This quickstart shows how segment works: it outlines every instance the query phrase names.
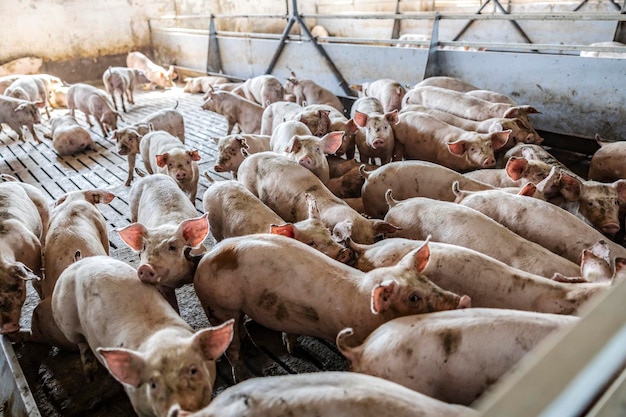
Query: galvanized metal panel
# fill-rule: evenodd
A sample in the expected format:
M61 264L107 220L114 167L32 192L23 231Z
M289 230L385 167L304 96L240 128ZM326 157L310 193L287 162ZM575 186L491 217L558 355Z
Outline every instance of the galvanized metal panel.
M0 382L0 414L4 417L41 417L35 401L14 351L13 346L6 336L0 335Z

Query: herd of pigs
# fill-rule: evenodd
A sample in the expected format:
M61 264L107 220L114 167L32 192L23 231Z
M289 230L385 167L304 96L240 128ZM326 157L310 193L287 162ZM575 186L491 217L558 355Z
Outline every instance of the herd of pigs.
M109 256L108 226L96 205L109 203L115 196L104 189L73 191L51 203L37 187L3 174L0 186L0 297L2 334L80 351L85 375L89 377L99 361L122 384L138 416L340 415L345 416L476 416L470 406L548 334L573 325L582 306L626 274L626 252L620 232L626 206L626 184L621 143L605 143L593 157L588 179L579 177L540 146L542 140L528 117L539 110L454 78L433 76L408 89L393 80L380 79L354 87L360 92L348 118L340 99L311 80L289 78L284 84L270 74L235 83L216 75L186 79L185 93L205 93L203 108L226 117L229 135L216 139L219 152L214 171L232 173L232 180L213 180L202 197L203 215L199 217L195 206L201 154L185 145L184 114L174 108L163 109L134 124L118 128L127 104L134 104L133 88L144 83L153 88L175 88L174 75L138 52L129 53L126 67L111 67L103 73L104 90L82 83L69 85L47 74L1 77L0 120L25 140L21 126L27 126L36 141L41 106L67 106L69 114L48 119L53 147L62 156L93 149L93 133L75 119L76 108L98 123L103 138L117 141L118 154L127 156L131 224L115 231L141 257L138 269ZM244 318L280 332L290 353L301 334L332 340L349 362L351 371L250 378L239 351L246 334ZM191 282L212 327L195 331L179 316L175 289ZM18 331L26 280L32 280L41 300L33 313L30 332ZM225 352L237 383L211 401L217 360ZM203 244L210 233L218 243L208 250ZM139 153L145 170L134 166Z

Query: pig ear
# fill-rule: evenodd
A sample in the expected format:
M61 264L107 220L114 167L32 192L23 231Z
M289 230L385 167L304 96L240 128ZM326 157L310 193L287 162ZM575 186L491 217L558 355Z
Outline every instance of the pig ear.
M196 332L192 337L194 343L198 343L203 354L207 360L216 360L223 354L233 339L234 329L234 319L231 319L218 326L212 327Z
M391 304L394 297L399 291L399 287L396 281L392 280L388 280L376 285L372 290L371 295L371 310L373 314L379 314L383 312L388 309Z
M615 185L618 196L618 200L622 203L626 201L626 180L622 179L618 180L613 184Z
M197 161L201 160L201 158L199 154L198 150L191 150L193 151L188 151L189 156L191 157L192 161Z
M275 225L273 223L270 227L270 234L282 235L283 236L291 238L295 238L295 229L294 225L290 223L287 223L283 225Z
M516 181L520 179L524 171L528 165L528 160L523 157L516 157L514 156L509 159L506 164L505 169L507 174L512 180Z
M33 271L21 262L15 262L11 267L11 271L10 275L15 278L25 281L29 281L33 280L38 282L41 278L35 275Z
M384 116L388 121L391 125L396 125L399 123L398 110L396 109L391 112L385 113Z
M140 354L127 349L119 348L103 348L101 347L96 350L104 359L107 368L114 378L123 384L137 388L143 383L142 378L142 372L145 367L145 360Z
M344 221L337 223L334 227L332 231L333 239L338 242L342 242L351 237L352 231L352 222L345 220Z
M536 185L532 183L528 183L522 187L518 193L518 195L523 196L533 197L536 193L537 189Z
M189 219L181 222L178 228L178 231L182 236L186 244L195 248L200 246L205 239L209 231L208 213L197 218Z
M355 119L351 119L347 121L348 133L351 134L355 134L358 130L358 126L354 120Z
M365 127L366 124L368 119L368 115L364 113L357 111L356 111L354 116L353 119L357 126L360 127Z
M95 205L95 204L99 203L104 204L109 204L116 196L112 193L102 190L89 190L84 192L85 200Z
M138 223L134 223L121 229L116 229L121 239L132 249L136 251L141 251L143 248L143 241L148 232L146 228L142 224Z
M561 184L560 193L566 200L571 201L576 201L580 199L582 184L579 180L564 172L562 172L561 177Z
M419 274L423 271L427 265L430 258L430 251L429 244L431 236L429 235L424 242L424 244L419 248L406 255L401 262L409 269L415 269Z
M298 136L293 136L290 140L285 149L284 148L284 152L291 153L295 153L299 152L302 146L301 144L300 137Z
M509 139L510 134L513 130L506 130L504 131L498 132L494 132L490 134L490 137L492 141L492 146L494 150L498 150L505 146Z
M393 225L385 221L378 219L370 219L370 223L372 224L375 236L382 235L386 236L388 234L394 233L402 228Z
M321 218L319 210L317 203L317 200L311 194L307 193L305 195L305 199L307 203L308 209L308 218L311 219L319 219Z
M459 156L463 155L466 151L466 147L467 141L463 140L458 140L454 142L452 142L447 144L449 149L452 154Z
M168 153L164 153L166 154L156 155L156 160L157 166L162 168L163 167L167 164L167 160L169 156L169 154Z
M340 131L336 131L326 134L322 139L323 149L323 153L332 155L339 149L343 142L343 137L346 132Z

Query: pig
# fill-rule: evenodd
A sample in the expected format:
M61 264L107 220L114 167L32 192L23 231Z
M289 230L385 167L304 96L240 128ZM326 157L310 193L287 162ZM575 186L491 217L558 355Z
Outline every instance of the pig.
M260 134L262 116L264 108L260 105L228 91L216 91L209 93L208 97L201 107L205 110L208 110L219 114L225 117L228 124L227 133L231 133L235 124L239 125L243 133L252 134Z
M333 235L343 240L348 234L355 241L361 243L373 243L376 237L384 233L392 233L396 229L393 225L378 219L367 219L354 210L344 201L332 194L315 174L284 156L269 152L262 152L248 156L241 165L238 173L239 181L287 222L296 222L308 218L308 206L304 194L308 193L317 201L321 218L329 229L333 229Z
M67 114L63 116L56 117L50 120L52 145L56 152L62 156L67 156L90 149L95 151L96 147L89 131L80 125L73 116Z
M67 108L67 93L69 89L69 86L62 86L56 87L50 91L49 96L49 102L51 107L56 109L63 108Z
M582 306L598 294L608 291L610 285L606 283L586 282L592 280L585 263L580 274L585 279L585 283L573 284L554 280L555 276L549 277L539 276L511 266L492 257L459 245L436 242L429 242L431 261L423 272L437 285L457 293L467 294L472 300L473 307L499 308L559 314L578 314ZM357 258L354 267L364 272L377 268L395 265L407 254L423 245L425 241L394 237L385 239L370 245L358 244L350 240L348 245L355 253ZM612 277L610 273L604 277L610 281Z
M583 250L591 247L595 242L607 240L603 234L567 211L546 201L522 196L499 190L471 191L463 191L456 183L453 187L457 196L456 203L469 207L482 213L519 235L546 248L555 253L575 263L580 264ZM607 241L613 256L626 257L626 248L613 242Z
M459 405L444 403L384 379L358 373L329 371L321 372L255 378L228 388L216 397L206 408L191 414L182 413L179 407L171 409L167 417L206 417L277 416L290 415L302 417L337 416L346 417L378 417L382 416L407 417L425 416L438 417L477 417L478 413L470 408Z
M183 89L184 92L193 93L206 93L210 91L213 87L221 84L230 82L228 78L220 76L201 76L188 78L184 80L186 83Z
M332 178L326 183L327 188L336 196L343 199L350 198L357 198L361 197L362 186L365 180L361 173L360 168L357 166L338 177Z
M282 100L284 92L283 87L279 80L275 76L268 74L264 74L249 79L245 81L239 86L233 89L232 92L264 107L266 107L270 104ZM250 134L254 132L246 132Z
M353 159L355 155L355 136L358 131L358 127L353 119L348 119L343 114L343 113L331 106L323 104L314 104L305 106L305 111L328 111L328 115L330 122L329 131L344 131L344 137L341 147L335 152L336 157L345 155L347 159Z
M244 160L244 156L242 150L249 154L271 150L270 143L270 136L264 135L249 135L236 134L225 136L221 138L213 138L217 145L218 155L217 161L213 169L217 172L230 172L235 180L237 177L237 172L239 167Z
M509 187L520 187L528 183L537 184L546 179L552 170L553 166L538 160L528 160L522 157L512 157L507 162L505 168L499 169L481 169L464 173L462 176L486 183L498 188Z
M184 257L184 250L188 247L194 248L196 253L204 250L202 244L209 232L209 227L206 215L198 217L195 207L171 177L161 174L154 174L143 178L132 186L129 193L131 220L132 224L116 230L122 240L134 251L140 254L140 265L136 274L141 281L157 285L172 305L176 305L174 289L193 281L194 266Z
M150 125L154 131L164 130L174 136L178 137L183 144L185 140L185 134L184 119L182 113L175 109L162 109L152 113L133 125L117 129L112 133L112 137L117 143L118 155L127 156L128 164L128 175L125 185L129 186L133 180L136 156L140 151L139 144L144 135L150 131Z
M142 52L134 51L128 54L126 58L126 63L128 68L141 70L150 82L147 87L152 89L157 88L165 89L175 87L174 81L177 77L177 75L174 71L174 67L170 65L167 71L162 67L154 63L146 56Z
M296 103L305 106L313 104L325 104L330 106L342 113L344 112L344 108L338 97L330 91L311 80L307 80L297 79L294 73L292 71L292 77L288 78L284 86L284 94L293 94L296 99Z
M350 370L383 378L444 402L469 406L550 334L572 328L580 319L576 317L542 313L502 309L473 308L465 310L435 312L427 314L399 317L384 323L372 332L361 345L351 345L352 328L343 329L336 337L337 347L350 363Z
M519 157L523 157L529 160L538 160L557 167L563 172L567 173L567 174L583 181L584 179L572 171L564 164L551 154L543 147L535 144L525 144L519 143L504 153L503 162L505 163L512 157L516 156Z
M448 112L416 104L411 104L402 108L401 113L416 111L429 114L442 121L465 130L474 131L481 133L491 133L497 131L511 130L510 139L504 147L508 149L518 143L524 143L541 144L544 140L535 129L529 124L527 119L515 118L491 118L481 121L465 119Z
M4 92L6 96L31 102L37 103L37 105L44 108L44 109L49 120L50 118L50 114L48 108L48 92L45 83L40 79L34 76L24 75L15 80Z
M34 309L31 324L31 336L33 341L49 344L67 349L76 350L76 346L65 338L56 325L52 316L51 303L53 291L61 273L74 262L77 254L81 258L92 256L109 256L109 240L106 220L97 208L96 204L108 204L115 198L114 194L102 189L91 189L68 192L58 199L50 214L50 221L46 237L47 244L44 248L44 257L45 277L43 281L42 299Z
M71 115L75 117L75 110L77 109L83 112L90 129L93 125L89 117L92 115L100 127L103 137L106 137L109 133L117 128L117 120L118 116L122 120L121 114L114 109L104 91L91 85L80 83L71 85L68 90L67 97L67 105Z
M326 154L333 154L341 145L344 132L338 131L329 133L320 138L313 136L307 126L303 123L296 121L287 121L280 124L273 132L270 139L270 145L273 151L284 155L298 163L312 172L325 184L329 182L329 169Z
M399 116L399 122L392 127L395 137L394 160L411 159L418 159L437 163L454 170L463 172L483 168L494 168L497 163L493 152L505 146L512 130L498 131L486 134L467 131L448 124L428 114L416 112L408 112Z
M23 76L22 74L11 74L13 75L8 75L0 76L0 95L3 95L6 90L14 81Z
M263 135L271 135L274 130L278 125L286 120L285 117L289 116L290 120L294 120L291 115L300 113L303 109L303 107L295 103L283 101L277 101L266 106L262 114L260 133Z
M295 223L286 223L279 216L263 203L238 181L224 181L212 182L203 195L203 207L208 216L211 234L218 242L230 237L249 235L259 233L272 233L292 237L316 249L339 262L348 263L353 261L352 252L335 241L330 232L320 219L319 209L314 198L308 198L309 217L305 220Z
M26 280L41 280L43 230L44 226L38 209L25 189L17 182L10 181L0 183L0 254L0 306L0 334L18 333L20 326L19 321L22 308L26 298Z
M422 239L431 234L433 240L445 243L453 243L473 249L506 263L511 266L542 276L550 277L557 272L567 276L577 276L580 270L578 265L554 253L543 247L520 236L478 211L454 203L422 197L414 197L401 201L394 201L390 189L385 196L390 208L384 220L399 227L393 236L417 239ZM449 222L445 219L455 219Z
M361 173L365 179L362 189L363 202L366 210L366 214L374 218L383 219L388 210L385 195L388 189L392 190L394 196L398 199L405 199L411 197L426 197L437 200L453 202L456 197L452 190L453 181L459 181L460 187L467 190L477 190L494 189L491 185L466 177L455 171L435 163L423 161L403 161L401 162L393 162L370 171L361 168Z
M527 105L515 106L504 103L493 103L456 91L444 88L432 86L423 86L410 89L403 99L403 106L410 104L419 104L448 112L460 117L467 119L480 121L485 119L501 117L508 118L527 118L528 115L539 113L535 107Z
M382 105L383 113L388 113L395 110L399 111L402 107L402 100L406 92L405 88L397 81L390 79L379 79L362 85L362 92L364 97L373 97L378 99Z
M596 134L595 139L600 147L592 156L588 173L588 179L601 182L613 182L620 179L626 179L626 169L623 163L626 152L626 144L622 141L609 142Z
M227 353L237 381L245 374L239 354L240 345L245 335L239 331L244 314L263 326L292 335L303 334L332 340L347 323L353 323L357 339L362 340L376 327L394 317L440 310L469 307L471 303L469 297L451 293L433 285L421 272L428 262L427 245L409 254L396 266L364 273L333 260L297 240L278 235L261 234L252 236L230 238L219 243L200 260L194 278L194 288L211 323L220 323L235 318L235 335ZM295 293L291 288L299 288Z
M102 79L106 92L110 95L116 112L118 109L115 96L119 94L122 110L126 112L124 101L125 96L129 104L134 104L133 90L137 84L142 84L149 83L150 81L142 70L136 68L118 67L110 67L103 73Z
M355 140L356 146L359 152L361 162L365 162L374 163L375 158L379 158L381 165L391 162L394 152L395 139L392 126L397 125L399 121L397 109L389 112L384 112L381 102L377 98L371 97L362 97L357 100L352 107L351 116L358 128Z
M177 405L191 411L199 410L210 403L216 375L215 362L222 354L232 339L233 334L232 321L219 326L202 329L195 332L163 299L155 288L138 280L136 270L122 261L106 256L90 256L73 263L60 275L52 300L52 311L55 322L68 340L79 346L86 371L89 375L96 358L123 387L136 413L140 416L165 417L172 406Z
M466 92L474 90L479 90L480 88L468 82L454 77L444 76L434 76L425 79L416 84L415 87L432 86L444 88L460 92Z
M0 96L0 124L5 123L18 134L18 140L25 141L21 128L22 126L26 126L31 133L33 138L38 143L42 143L34 128L34 124L39 124L41 121L39 111L36 103L13 98L6 96Z
M145 135L140 142L139 146L141 155L146 169L150 174L159 173L165 174L171 177L185 193L193 204L195 204L199 174L197 162L201 159L198 150L190 150L176 137L165 131L154 131Z
M496 103L502 103L507 104L512 106L516 106L518 104L514 100L507 96L501 93L495 91L479 89L480 90L473 90L466 92L467 95L481 99L489 102Z

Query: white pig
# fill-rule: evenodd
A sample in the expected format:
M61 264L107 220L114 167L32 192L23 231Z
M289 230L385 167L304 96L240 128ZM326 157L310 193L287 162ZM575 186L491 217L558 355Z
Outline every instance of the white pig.
M419 249L408 255L395 267L378 269L364 273L333 260L299 241L277 235L260 234L226 239L218 244L199 261L194 280L194 287L211 323L221 323L235 318L235 336L226 353L238 380L245 373L239 352L241 339L245 336L238 331L244 314L266 327L292 335L304 334L333 340L341 329L349 323L354 326L357 339L362 340L376 327L394 317L431 311L469 307L471 300L466 296L462 297L433 285L421 272L428 261L428 249Z
M169 69L167 71L162 67L154 63L146 56L142 52L134 51L128 54L126 58L126 63L128 68L138 69L144 72L145 76L150 80L148 87L153 89L156 87L163 89L168 88L175 87L174 81L177 77L177 75L174 71L174 67L170 65Z
M215 360L220 357L228 345L233 336L232 321L219 326L203 329L196 332L171 308L154 287L137 280L136 270L126 263L107 256L92 256L80 260L68 267L59 278L52 300L52 310L56 323L69 341L79 345L87 374L95 364L88 354L90 350L98 361L122 384L136 413L143 417L165 417L171 407L177 405L185 409L194 411L202 408L210 402L216 375Z
M180 188L185 192L192 204L195 204L199 174L197 163L201 158L197 150L188 149L179 139L165 131L154 131L147 134L142 138L139 147L146 170L151 174L156 173L161 173L169 176L176 181Z
M5 123L18 134L18 140L25 141L22 131L22 126L26 126L31 133L33 138L38 143L42 143L35 130L33 125L41 122L39 111L36 103L5 96L0 96L0 126Z
M283 87L278 79L274 76L270 74L263 74L247 80L244 83L232 90L234 93L262 106L265 107L272 103L283 100ZM257 132L246 132L247 133L259 133Z
M37 103L37 105L43 107L49 120L50 118L50 114L48 108L49 101L48 98L48 92L45 83L39 78L29 75L24 75L15 80L3 93L7 96L23 100Z
M400 110L402 106L402 100L406 92L406 91L403 85L397 81L390 79L379 79L362 85L362 92L365 97L373 97L378 99L382 105L384 113L391 112L395 110Z
M382 165L391 162L394 153L395 139L393 128L391 127L399 123L398 110L384 112L382 104L376 97L361 97L354 104L351 111L351 116L358 128L358 133L356 134L355 141L362 162L374 163L374 158L379 158Z
M142 70L134 68L120 67L109 67L103 74L102 79L105 89L111 97L115 110L118 110L115 96L119 95L123 111L126 112L124 101L125 96L129 104L134 104L133 90L137 84L142 84L149 83L150 81Z
M617 180L626 178L626 169L623 163L626 153L626 143L619 141L611 142L601 138L597 133L595 139L600 147L592 156L589 168L588 175L590 180L605 182L613 182Z
M284 86L284 93L294 95L298 104L305 106L316 104L325 104L331 106L343 114L344 108L338 97L329 90L310 80L297 79L292 71L292 77L288 78Z
M187 78L184 80L186 83L183 89L184 92L193 93L206 93L212 89L212 87L225 83L229 82L228 78L220 76L200 76L198 77Z
M506 163L505 168L499 169L481 169L464 173L462 176L486 183L498 188L511 187L520 187L530 182L536 185L547 178L551 171L553 166L538 160L528 160L522 157L512 157Z
M111 131L117 129L117 118L121 118L121 114L114 109L109 99L104 91L91 85L80 83L71 85L67 93L67 105L71 115L75 117L75 110L78 109L84 113L86 120L91 128L93 125L90 119L90 115L94 117L101 129L104 138Z
M252 134L260 134L261 122L264 108L260 105L241 96L227 91L210 91L208 96L202 106L203 110L208 110L220 114L226 118L228 124L227 133L231 133L235 124L239 125L243 133Z
M397 383L433 398L449 403L470 405L512 368L521 359L550 334L570 328L578 322L579 318L570 316L502 309L471 308L466 310L446 311L397 318L383 324L372 332L363 343L357 346L350 346L352 329L345 329L337 335L337 347L350 363L350 370L383 378Z
M226 136L219 138L213 138L217 145L218 154L217 161L213 169L217 172L231 172L232 176L236 179L238 170L245 157L242 152L243 148L247 154L267 151L271 150L270 143L270 136L264 135L257 135L235 134Z
M52 145L59 155L63 156L67 156L90 149L95 151L95 144L89 131L80 125L73 116L67 114L65 115L53 118L50 121Z

